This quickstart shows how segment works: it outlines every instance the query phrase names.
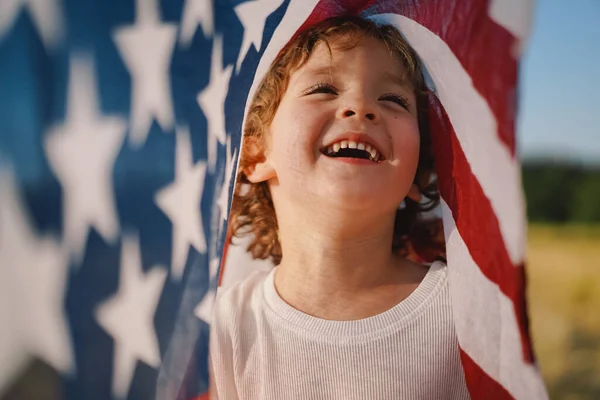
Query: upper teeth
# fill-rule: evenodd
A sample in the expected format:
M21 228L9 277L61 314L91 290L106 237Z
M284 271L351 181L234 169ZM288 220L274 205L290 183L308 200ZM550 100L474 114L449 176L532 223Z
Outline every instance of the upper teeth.
M342 140L331 145L327 147L327 154L333 155L337 153L341 149L349 148L352 149L364 150L368 152L372 161L379 161L380 155L377 150L370 145L366 143L349 140Z

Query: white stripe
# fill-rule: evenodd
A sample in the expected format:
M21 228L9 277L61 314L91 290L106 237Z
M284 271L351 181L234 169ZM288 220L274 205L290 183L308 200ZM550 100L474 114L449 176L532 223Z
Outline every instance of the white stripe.
M383 14L370 17L374 20L390 24L398 28L417 52L435 85L436 94L444 107L453 126L457 137L474 174L488 198L497 217L504 242L513 264L520 264L524 258L525 248L525 209L521 185L520 164L512 157L508 147L499 139L497 121L485 99L477 92L468 73L445 42L434 33L411 19L395 14Z
M531 24L534 8L534 0L491 0L488 10L489 17L508 31L519 40L519 45L513 52L516 56L521 55L525 44L530 34Z
M519 329L512 301L500 291L499 287L486 278L471 257L470 252L457 229L448 205L442 200L443 222L447 246L447 256L452 304L457 335L462 349L492 378L506 388L515 399L539 400L548 398L544 384L535 366L524 363Z

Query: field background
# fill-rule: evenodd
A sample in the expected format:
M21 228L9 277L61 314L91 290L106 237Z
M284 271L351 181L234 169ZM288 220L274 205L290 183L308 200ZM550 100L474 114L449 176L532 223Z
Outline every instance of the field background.
M529 226L528 239L527 271L529 280L528 295L532 335L539 363L550 394L550 399L569 400L600 400L600 224L586 225L569 224L565 225L536 223Z

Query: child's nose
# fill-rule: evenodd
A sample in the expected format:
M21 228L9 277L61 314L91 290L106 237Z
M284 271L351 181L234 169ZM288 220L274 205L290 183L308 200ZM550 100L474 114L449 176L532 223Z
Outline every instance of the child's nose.
M349 109L346 109L343 114L344 117L351 117L358 114L353 110ZM364 117L372 121L375 120L375 113L366 113Z
M347 118L353 118L366 119L374 122L378 122L378 112L374 106L365 102L355 102L352 104L350 104L344 107L340 110L340 117L344 119Z

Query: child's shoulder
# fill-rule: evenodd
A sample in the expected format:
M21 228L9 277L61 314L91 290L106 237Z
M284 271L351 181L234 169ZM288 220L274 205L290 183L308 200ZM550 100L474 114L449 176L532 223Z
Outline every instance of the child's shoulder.
M246 278L226 288L218 288L213 311L214 318L218 321L229 320L236 320L248 311L258 312L258 308L260 305L260 301L263 295L263 283L272 271L255 271Z
M228 301L237 303L244 302L249 299L257 290L261 288L264 281L271 271L258 270L251 273L245 278L226 287L220 287L217 291L217 298L219 298L223 301Z

